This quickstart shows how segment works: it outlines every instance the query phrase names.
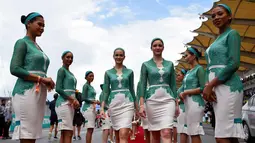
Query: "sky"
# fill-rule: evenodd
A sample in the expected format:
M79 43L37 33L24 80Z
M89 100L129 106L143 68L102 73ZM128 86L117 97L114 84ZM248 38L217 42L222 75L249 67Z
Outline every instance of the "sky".
M180 53L186 50L184 44L191 41L196 34L192 33L191 31L198 28L203 23L199 18L199 14L207 11L212 7L214 0L119 0L76 0L72 1L68 0L24 0L20 1L14 0L0 0L0 62L0 96L8 96L13 88L17 78L11 75L9 69L14 45L17 40L24 37L26 33L25 27L20 21L21 15L26 15L31 12L40 12L44 17L46 26L43 35L37 38L37 42L50 59L50 63L47 75L55 81L58 69L62 66L61 54L66 50L72 51L74 55L74 59L73 63L70 67L70 71L74 74L78 81L77 85L77 89L81 91L85 81L84 77L87 70L91 70L95 73L95 78L92 84L97 92L97 97L101 93L99 84L103 83L104 72L114 66L113 53L115 48L120 47L124 48L126 52L126 58L124 62L126 66L134 71L135 81L135 85L137 84L142 63L152 58L152 53L150 49L150 43L153 38L158 37L162 38L165 44L165 48L163 54L164 59L172 61L176 65L176 61L181 58ZM47 99L52 100L52 96L55 92L48 93Z

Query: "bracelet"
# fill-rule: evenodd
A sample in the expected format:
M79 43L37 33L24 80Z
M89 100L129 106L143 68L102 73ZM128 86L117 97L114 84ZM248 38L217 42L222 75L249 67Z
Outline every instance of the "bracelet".
M39 94L40 88L40 81L41 77L39 75L38 78L35 90L37 94L38 92Z

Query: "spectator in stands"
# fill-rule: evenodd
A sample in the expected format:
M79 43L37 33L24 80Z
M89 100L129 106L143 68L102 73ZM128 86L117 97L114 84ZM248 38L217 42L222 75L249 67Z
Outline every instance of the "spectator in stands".
M54 139L57 139L57 134L58 130L57 132L58 124L58 118L56 113L55 108L56 101L58 97L58 95L56 92L54 95L54 100L50 102L49 109L51 110L50 121L50 129L48 138L50 141L52 134L52 132L54 128L54 124L55 126L55 130Z

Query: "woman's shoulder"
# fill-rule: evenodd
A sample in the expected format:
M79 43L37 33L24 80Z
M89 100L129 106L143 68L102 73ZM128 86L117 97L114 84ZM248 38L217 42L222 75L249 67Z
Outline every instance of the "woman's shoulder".
M124 69L130 73L133 73L133 70L129 68L126 68Z
M148 67L147 66L152 64L154 62L152 58L142 63L142 66Z
M65 68L64 67L60 67L58 70L58 74L59 72L64 73L65 72Z
M15 42L15 48L21 47L26 48L27 46L27 40L23 38L19 39Z
M233 29L231 29L228 33L229 36L240 36L239 32L237 30Z
M113 72L114 70L114 68L113 68L106 70L106 72L104 73L108 74Z

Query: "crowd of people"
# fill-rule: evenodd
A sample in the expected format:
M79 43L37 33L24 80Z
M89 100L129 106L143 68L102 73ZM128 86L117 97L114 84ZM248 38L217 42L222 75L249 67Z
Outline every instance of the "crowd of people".
M127 143L129 139L132 126L134 130L137 125L137 119L140 118L145 132L145 141L148 143L166 143L177 142L177 134L180 134L180 143L187 143L190 139L192 143L202 143L201 135L204 135L202 120L206 103L211 102L215 116L215 138L217 143L238 143L238 138L244 138L244 134L241 117L241 111L243 95L243 86L241 81L236 73L240 64L240 50L241 38L237 31L231 28L232 14L231 8L224 4L219 4L214 7L212 11L212 17L213 23L219 30L219 35L217 38L205 52L207 63L206 71L199 63L199 59L202 55L200 51L193 47L188 47L183 57L190 66L189 70L183 68L180 72L175 71L173 62L165 59L162 55L165 47L163 40L159 38L153 39L149 46L152 53L152 58L142 63L137 92L134 89L134 72L123 64L126 56L124 48L116 48L112 55L115 65L105 72L104 79L104 83L100 86L102 90L99 101L96 98L96 93L92 83L94 80L94 72L89 70L85 72L84 77L85 81L82 90L81 97L76 96L78 92L76 88L77 80L69 68L72 64L74 55L71 51L64 51L61 57L63 65L58 69L56 83L46 74L50 61L47 56L36 42L36 37L41 36L44 30L45 21L41 14L34 12L21 17L21 21L25 26L27 30L27 35L23 38L18 40L15 45L10 67L11 73L18 78L15 86L13 90L13 104L15 115L15 120L16 126L13 135L13 139L20 139L20 143L35 143L36 139L41 137L42 131L42 124L44 113L47 91L55 90L59 95L54 102L57 120L53 116L51 126L56 125L61 133L60 143L72 143L72 138L77 137L73 134L76 126L78 129L78 139L80 135L80 125L82 125L81 113L85 119L86 137L86 143L91 143L96 121L96 105L101 105L100 116L102 119L102 139L104 143L114 134L116 143ZM176 81L182 82L182 86L177 90ZM131 139L135 141L135 135L131 133ZM57 133L55 129L55 138ZM53 129L52 126L50 135Z

